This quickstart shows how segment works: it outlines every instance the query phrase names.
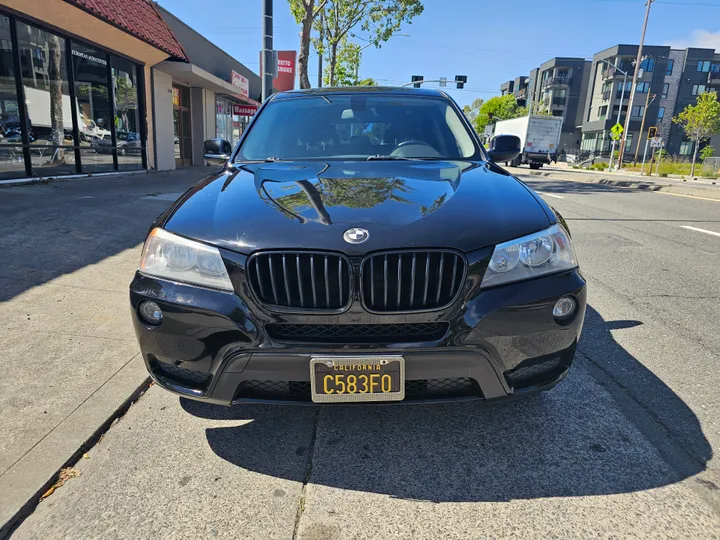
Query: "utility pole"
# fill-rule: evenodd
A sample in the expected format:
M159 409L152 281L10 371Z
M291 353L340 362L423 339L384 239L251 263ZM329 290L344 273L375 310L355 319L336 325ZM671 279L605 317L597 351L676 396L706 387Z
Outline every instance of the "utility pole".
M652 95L652 99L650 99L650 92L648 91L644 110L642 118L641 126L640 131L640 137L644 136L645 123L647 112L649 106L654 100L656 96L655 94ZM639 140L638 142L634 158L634 163L636 163L638 159L640 144Z
M273 86L273 70L271 65L273 60L273 0L263 0L263 49L262 54L263 58L262 75L262 100L264 101L272 94Z
M624 129L621 140L618 163L618 170L622 167L623 158L624 154L627 137L629 131L632 106L636 90L637 81L642 60L642 55L644 42L649 16L651 6L654 0L647 0L645 17L639 46L637 55L629 100Z

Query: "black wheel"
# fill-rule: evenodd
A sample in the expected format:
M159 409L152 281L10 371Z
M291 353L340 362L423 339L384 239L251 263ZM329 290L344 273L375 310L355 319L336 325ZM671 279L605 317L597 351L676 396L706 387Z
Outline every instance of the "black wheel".
M522 160L520 156L518 156L512 160L511 165L514 167L520 167L522 163Z
M541 164L534 163L530 163L530 169L537 170L541 168Z
M119 150L119 155L121 156L125 156L126 152L126 148L125 147L121 147Z

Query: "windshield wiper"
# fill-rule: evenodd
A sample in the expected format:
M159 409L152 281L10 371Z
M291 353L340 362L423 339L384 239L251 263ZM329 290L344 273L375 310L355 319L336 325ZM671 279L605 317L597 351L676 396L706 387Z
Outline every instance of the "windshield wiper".
M263 161L268 162L278 162L283 161L281 158L275 157L268 157Z
M367 161L382 160L417 160L420 158L405 157L399 156L381 155L376 155L368 156Z

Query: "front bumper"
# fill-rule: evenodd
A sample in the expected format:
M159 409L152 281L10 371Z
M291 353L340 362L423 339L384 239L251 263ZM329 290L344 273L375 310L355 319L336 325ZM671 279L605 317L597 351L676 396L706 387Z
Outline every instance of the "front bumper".
M399 354L405 358L406 400L499 399L548 389L561 380L571 365L582 326L586 301L585 281L578 270L485 290L442 311L396 315L372 315L355 306L345 313L333 315L281 314L268 312L253 303L251 295L215 291L148 277L138 273L130 286L132 318L145 363L155 382L173 392L191 398L224 405L246 401L306 402L310 400L310 358L315 355ZM336 343L290 342L271 338L266 330L268 323L345 324L376 324L444 322L445 332L429 341L394 340L369 343ZM138 305L147 298L155 301L163 310L163 322L158 326L149 326L138 315ZM577 299L577 310L570 320L559 322L553 318L552 309L557 300L567 294Z

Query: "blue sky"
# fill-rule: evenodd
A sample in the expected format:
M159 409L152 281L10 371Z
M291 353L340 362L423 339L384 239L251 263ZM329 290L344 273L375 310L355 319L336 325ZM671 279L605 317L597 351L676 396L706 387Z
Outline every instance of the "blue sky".
M530 69L555 56L589 57L594 53L618 43L635 43L639 41L645 7L643 0L507 0L500 2L481 0L424 0L425 12L400 31L411 37L394 37L378 51L372 47L365 49L360 70L360 77L372 77L382 84L397 85L408 81L415 74L435 79L442 76L452 79L457 74L466 74L469 78L465 89L450 92L462 106L478 97L486 99L498 94L500 83L520 75L527 75ZM259 50L261 46L261 0L215 0L211 3L192 0L159 0L160 4L255 72L259 70ZM720 0L656 0L652 7L646 44L708 47L720 49ZM275 0L275 49L299 49L299 25L295 24L286 0ZM317 80L317 56L312 53L309 72L313 85Z

